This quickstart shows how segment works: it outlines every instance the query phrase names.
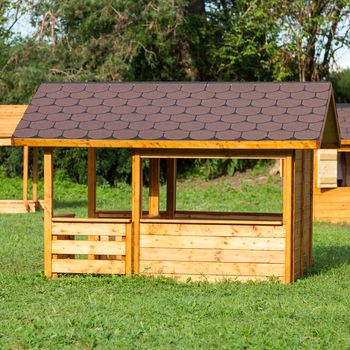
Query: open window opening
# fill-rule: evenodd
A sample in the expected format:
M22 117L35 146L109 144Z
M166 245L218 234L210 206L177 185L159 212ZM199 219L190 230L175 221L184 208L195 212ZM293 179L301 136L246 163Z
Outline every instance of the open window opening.
M340 187L350 187L350 152L338 151L337 158L337 186Z
M233 176L208 182L193 180L182 181L177 174L177 165L182 160L174 158L164 159L150 158L149 175L149 192L148 211L143 207L143 219L156 218L178 220L223 220L282 221L283 193L283 179L280 175L272 176L266 172L269 169L265 167L265 172L258 175L253 172L249 175L242 173L235 177ZM166 186L159 186L159 166L161 160L166 162ZM159 206L161 201L166 204L164 209ZM160 199L165 191L165 201ZM162 194L160 188L165 190Z

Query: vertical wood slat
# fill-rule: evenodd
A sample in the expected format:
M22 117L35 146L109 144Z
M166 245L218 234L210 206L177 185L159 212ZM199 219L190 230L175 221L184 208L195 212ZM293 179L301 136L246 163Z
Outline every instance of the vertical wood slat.
M149 174L149 216L159 216L159 202L160 180L160 159L155 158L151 158L153 159L150 159Z
M301 196L301 213L300 211L301 217L300 243L299 248L300 246L300 276L303 276L304 272L304 233L305 225L304 221L305 217L305 209L307 209L307 206L305 206L305 186L304 184L307 179L306 174L306 165L307 160L306 153L308 151L302 150L301 170L302 172L301 177L302 175Z
M52 227L53 205L53 155L52 148L44 148L44 270L45 276L49 278L52 277Z
M176 171L177 173L176 166L176 160L177 159L173 158L171 159L167 159L167 210L166 208L168 218L170 219L174 218L176 210Z
M23 201L24 205L27 209L28 211L28 180L29 160L29 148L28 146L24 146L23 149Z
M126 224L125 227L126 232L125 243L125 274L127 275L131 275L133 270L132 248L132 225L130 224Z
M313 170L316 165L315 163L315 159L313 155L313 151L310 151L310 175L309 173L310 179L310 206L309 227L309 231L308 240L309 238L308 247L309 250L308 255L308 265L310 268L312 261L312 241L313 231L314 201L314 183L315 179L314 175Z
M96 149L94 148L88 148L88 218L92 218L96 217Z
M88 218L92 218L96 217L96 148L88 148ZM92 260L100 258L98 255L88 254L88 260ZM99 236L89 236L87 240L94 241L99 240Z
M292 262L293 264L292 256L293 244L292 246L293 234L293 197L294 184L293 186L294 178L294 152L293 155L288 156L284 159L283 164L284 167L283 172L283 224L286 225L286 240L285 263L285 282L288 283L293 280L292 273Z
M38 149L39 148L35 147L33 149L33 163L32 186L32 199L35 205L38 201Z
M133 269L133 273L138 274L140 273L140 222L142 210L142 161L139 150L134 150L132 157L132 251Z

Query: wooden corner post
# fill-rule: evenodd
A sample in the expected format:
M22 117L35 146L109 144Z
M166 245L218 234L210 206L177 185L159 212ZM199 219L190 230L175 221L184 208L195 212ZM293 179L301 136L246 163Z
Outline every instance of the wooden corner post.
M53 206L53 155L52 148L44 148L44 273L47 278L52 278L52 228Z
M93 219L96 215L96 149L94 148L88 148L88 217Z
M32 186L32 199L35 206L38 202L38 149L39 148L35 147L33 149L33 163Z
M170 219L174 218L176 210L176 171L177 173L176 166L176 158L171 158L167 159L167 210L166 208L168 218Z
M285 260L285 282L288 283L292 282L294 280L293 265L293 218L294 180L294 156L291 154L286 157L283 161L283 224L286 228Z
M160 159L155 158L151 158L150 160L149 171L149 216L159 216L159 202L160 180Z
M136 274L140 274L140 222L142 210L142 161L139 150L134 150L132 157L132 256L133 266L132 271Z
M29 160L29 148L28 146L24 146L23 151L23 202L25 207L27 211L29 211L28 198L28 180Z

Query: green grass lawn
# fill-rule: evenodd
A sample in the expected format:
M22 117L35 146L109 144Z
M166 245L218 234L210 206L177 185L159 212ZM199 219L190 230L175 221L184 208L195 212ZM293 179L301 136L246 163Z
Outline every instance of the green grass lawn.
M314 228L314 266L305 278L292 285L273 283L246 283L226 282L214 284L204 283L179 283L169 279L137 277L91 277L87 276L65 277L55 280L46 281L43 276L43 232L42 211L34 214L0 216L0 349L156 349L341 349L350 349L350 225L316 224ZM179 198L178 207L182 209L279 211L281 206L281 188L277 180L269 179L258 186L243 179L239 185L232 186L231 182L209 183L187 181L178 185ZM86 187L62 183L56 185L57 211L86 215ZM114 189L98 187L98 207L106 209L129 209L130 188L124 185ZM20 197L20 181L16 179L1 180L0 198Z

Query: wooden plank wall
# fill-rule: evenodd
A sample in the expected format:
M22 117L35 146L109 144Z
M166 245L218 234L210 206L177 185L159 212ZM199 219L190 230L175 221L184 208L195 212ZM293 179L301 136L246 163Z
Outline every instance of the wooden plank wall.
M330 222L337 223L341 222L350 223L350 187L324 188L319 188L316 181L314 181L314 201L313 205L314 209L314 221L325 221ZM314 153L314 179L316 179L318 173L317 150ZM348 153L344 151L345 155L343 153L341 158L348 160ZM345 171L343 176L347 181L347 175ZM346 164L349 165L348 161Z
M82 273L105 274L125 274L126 265L125 261L126 249L126 234L130 231L127 227L130 223L117 222L89 221L89 219L71 219L71 223L68 219L53 218L52 227L52 237L56 237L51 242L52 264L52 273ZM89 239L90 236L99 238L94 240Z
M313 156L312 151L306 150L295 150L294 173L294 192L293 215L293 260L292 258L294 279L301 278L311 262L312 228L312 218L313 166Z
M275 277L283 281L285 272L285 243L286 231L285 226L243 225L216 224L214 225L202 223L198 224L161 223L160 221L155 223L141 222L140 234L140 272L149 275L163 275L186 281L189 277L193 280L206 280L213 281L222 279L241 280L265 280L271 277Z

